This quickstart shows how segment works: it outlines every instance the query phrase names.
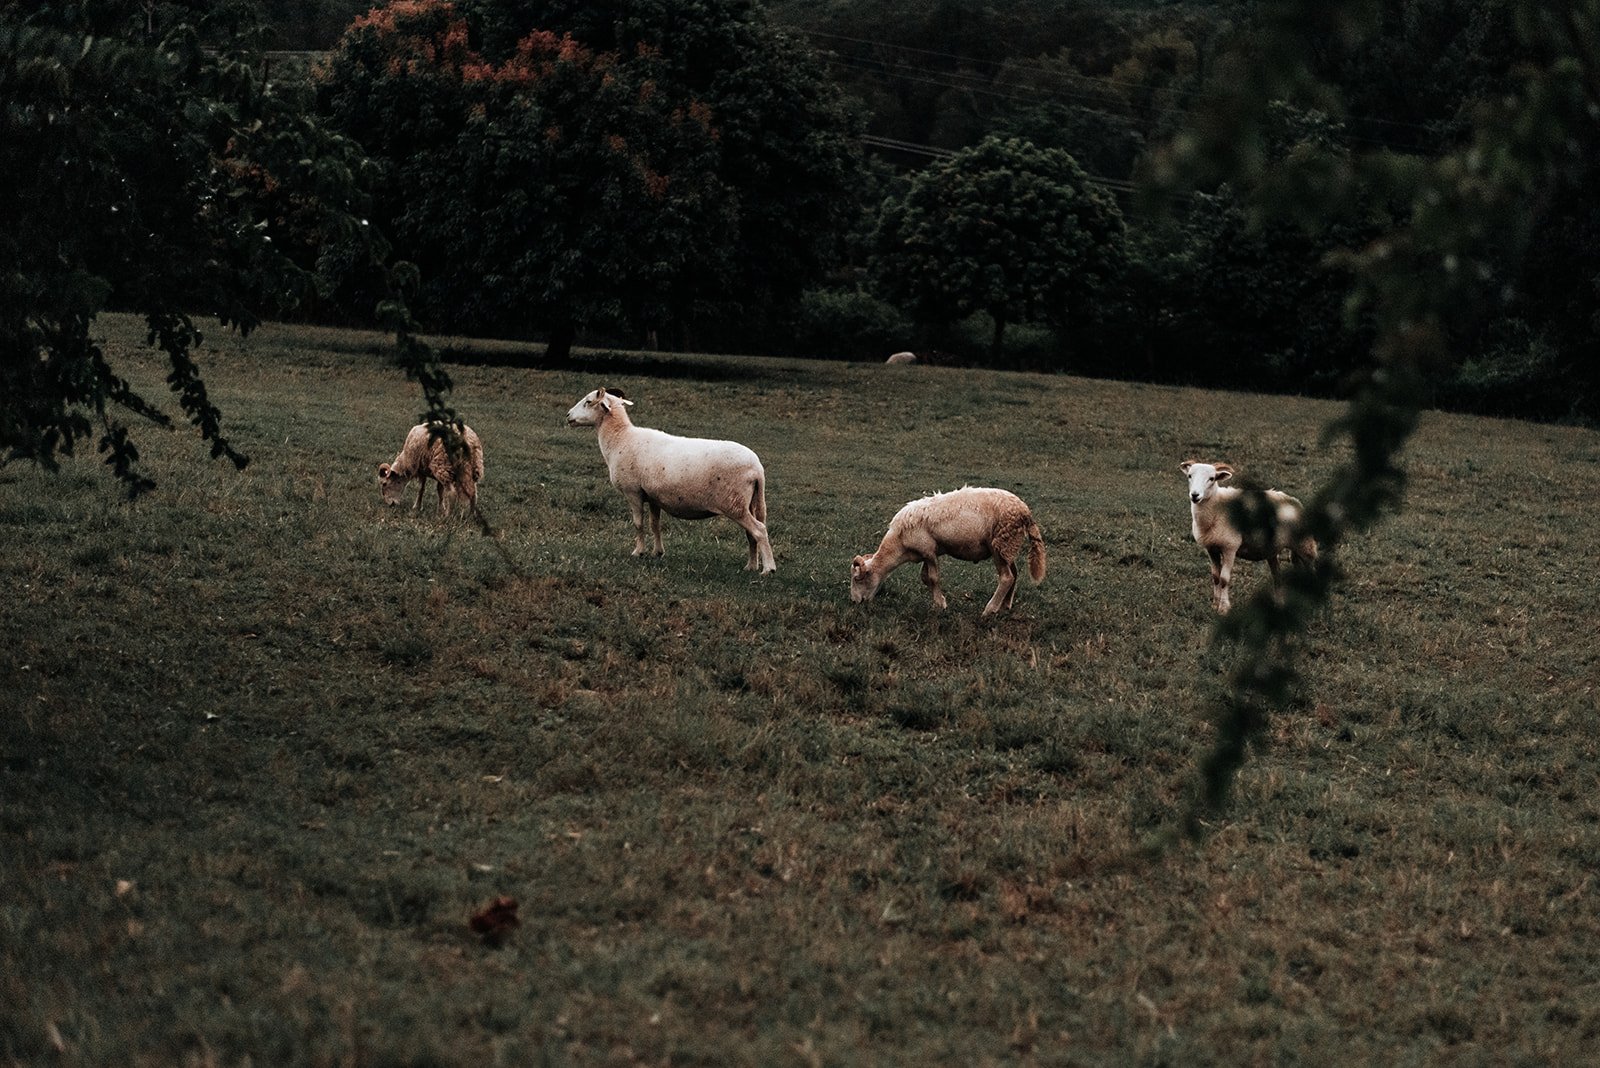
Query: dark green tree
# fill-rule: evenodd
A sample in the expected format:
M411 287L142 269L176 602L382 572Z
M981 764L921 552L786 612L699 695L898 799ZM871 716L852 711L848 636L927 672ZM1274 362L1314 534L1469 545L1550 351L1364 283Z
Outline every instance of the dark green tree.
M768 27L758 6L738 0L607 5L466 0L407 4L386 13L419 31L398 35L365 18L341 45L322 104L378 156L392 163L388 198L403 247L422 264L429 321L485 331L547 332L560 354L579 325L684 327L692 321L742 321L774 301L789 301L837 261L841 239L860 212L859 155L850 114L808 53ZM507 74L527 40L570 42L552 77L510 87ZM619 135L648 172L671 179L639 197L626 180L612 145ZM466 31L468 86L453 78L439 46L444 23ZM475 126L454 139L438 137L437 115L472 112ZM464 282L477 274L507 293L446 294L447 276ZM465 252L476 242L483 271L443 254L452 235ZM538 102L537 115L485 102L510 96ZM414 35L426 39L430 56L410 55L390 66ZM443 188L439 198L418 197L430 179ZM551 127L564 131L560 145L544 143Z
M647 53L655 59L655 84L668 96L699 101L709 108L718 138L715 178L730 191L735 225L728 251L732 268L708 317L728 318L729 310L747 315L792 302L838 263L842 242L865 208L859 137L865 124L853 102L842 93L816 51L775 25L758 0L610 0L602 5L582 0L463 0L461 5L490 59L503 59L523 36L537 29L567 35L596 52L631 57Z
M1008 324L1038 320L1063 328L1077 318L1116 275L1122 261L1124 229L1121 214L1111 196L1094 185L1068 153L1015 139L990 138L918 174L905 193L885 206L876 237L872 273L881 290L923 323L950 322L982 311L992 318L991 359L998 360Z
M336 122L387 164L383 216L422 273L421 312L433 326L519 336L548 331L551 358L564 359L579 328L599 323L648 327L686 313L696 300L712 295L729 276L734 199L717 177L718 130L709 107L666 88L661 59L653 51L595 52L573 38L543 31L527 34L503 60L489 59L469 46L469 26L450 3L420 2L375 11L355 23L342 40L322 84L323 105Z

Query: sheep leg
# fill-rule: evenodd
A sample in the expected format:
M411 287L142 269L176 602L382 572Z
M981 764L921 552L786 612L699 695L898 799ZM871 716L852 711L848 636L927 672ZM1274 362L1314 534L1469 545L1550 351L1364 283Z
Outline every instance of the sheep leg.
M761 523L760 532L757 538L757 550L761 574L768 574L773 573L777 570L774 551L771 546L765 523L758 520L756 521Z
M652 500L649 504L650 518L654 549L654 554L659 557L664 555L664 549L662 539L660 522L661 510L659 504Z
M635 546L631 555L636 556L646 555L647 551L645 539L645 507L642 498L629 495L627 499L636 534Z
M776 568L775 560L765 524L746 508L738 513L729 515L745 531L751 548L745 570L758 570L763 574L775 572Z
M943 611L947 606L947 600L940 587L938 566L935 558L929 558L922 563L922 580L930 588L935 606Z
M450 513L454 495L453 491L448 493L443 482L437 483L437 493L439 510L443 516L448 517Z
M427 478L421 475L418 480L419 484L419 490L417 499L414 505L414 510L419 510L421 506L427 483Z
M1009 561L997 555L995 561L998 581L996 591L983 610L983 615L988 615L1004 609L1009 610L1013 603L1018 574L1014 561Z
M1230 589L1232 569L1237 549L1211 549L1207 551L1211 557L1213 584L1212 599L1214 608L1221 614L1227 614L1231 608Z

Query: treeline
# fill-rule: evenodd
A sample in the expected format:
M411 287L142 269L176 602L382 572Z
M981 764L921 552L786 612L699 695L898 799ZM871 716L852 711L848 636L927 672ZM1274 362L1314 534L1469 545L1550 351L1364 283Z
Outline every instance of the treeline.
M923 6L868 0L407 0L373 8L347 0L122 2L45 4L42 18L100 33L153 37L186 20L210 43L328 51L302 98L307 118L354 144L371 164L357 170L369 224L390 246L387 262L319 228L316 199L258 166L236 166L237 195L256 200L265 234L320 282L292 313L333 320L364 320L401 278L408 307L425 329L539 339L560 360L576 342L876 359L908 347L954 361L1254 389L1335 393L1371 363L1372 333L1340 260L1395 227L1404 203L1326 190L1336 208L1312 223L1253 211L1276 183L1316 181L1317 161L1372 156L1429 159L1464 143L1475 108L1516 85L1521 60L1511 0L1396 0L1359 39L1330 30L1315 72L1342 90L1342 107L1279 106L1272 129L1236 149L1247 184L1164 182L1162 150L1247 90L1249 42L1272 6L1232 0L1182 3L940 0ZM1496 413L1594 419L1600 406L1600 156L1591 138L1546 191L1521 254L1463 264L1481 313L1449 340L1454 359L1431 378L1436 403Z

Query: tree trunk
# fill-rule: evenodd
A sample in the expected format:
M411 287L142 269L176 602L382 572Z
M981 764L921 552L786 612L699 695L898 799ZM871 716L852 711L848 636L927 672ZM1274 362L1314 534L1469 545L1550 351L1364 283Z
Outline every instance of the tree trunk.
M999 367L1003 344L1003 339L1006 326L1006 320L1003 314L991 312L994 324L994 329L990 353L990 367Z
M553 326L550 331L545 354L545 364L550 365L565 365L570 361L571 351L575 338L575 325L569 320L562 320Z

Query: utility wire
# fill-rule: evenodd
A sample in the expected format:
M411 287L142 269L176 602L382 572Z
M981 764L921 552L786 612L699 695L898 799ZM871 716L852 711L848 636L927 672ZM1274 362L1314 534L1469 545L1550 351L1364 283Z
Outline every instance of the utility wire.
M1222 101L1227 98L1220 93L1151 85L1066 71L1029 60L992 60L906 45L883 40L874 40L812 29L799 29L800 32L812 37L880 48L891 48L898 51L953 61L973 67L989 67L998 70L1005 67L1042 74L1056 79L1076 81L1092 88L1113 87L1145 92L1169 94L1203 100ZM1349 116L1348 121L1407 129L1434 135L1437 131L1428 124L1366 116Z
M1195 117L1198 113L1191 109L1175 106L1169 108L1125 99L1115 95L1093 95L1069 89L1030 91L1020 86L999 88L979 75L967 74L864 56L848 56L838 53L826 53L825 58L836 66L885 82L900 82L925 85L1024 103L1056 102L1106 115L1115 115L1119 112L1131 112L1149 119L1157 119L1168 115ZM1347 127L1341 135L1348 141L1410 154L1418 151L1419 146L1360 133ZM1427 129L1414 124L1407 124L1416 129Z
M860 142L867 147L924 157L933 160L943 160L951 158L958 154L955 150L870 134L860 136ZM1127 195L1135 193L1139 188L1130 180L1086 173L1086 178L1090 183ZM1192 199L1194 194L1177 191L1162 194L1175 199Z

